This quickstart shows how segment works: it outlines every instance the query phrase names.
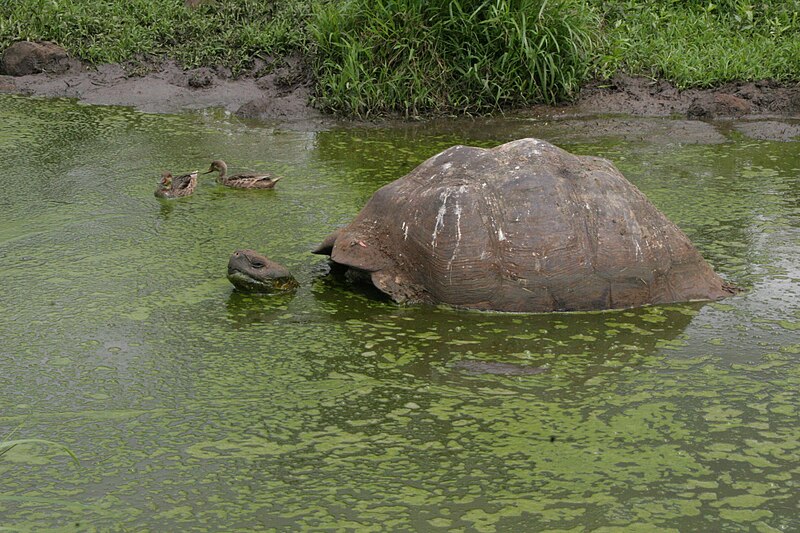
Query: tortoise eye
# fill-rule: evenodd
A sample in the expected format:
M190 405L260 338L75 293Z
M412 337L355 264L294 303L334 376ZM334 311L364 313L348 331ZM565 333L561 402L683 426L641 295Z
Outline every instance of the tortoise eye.
M259 269L265 267L265 265L263 262L257 261L252 261L251 264L252 267Z

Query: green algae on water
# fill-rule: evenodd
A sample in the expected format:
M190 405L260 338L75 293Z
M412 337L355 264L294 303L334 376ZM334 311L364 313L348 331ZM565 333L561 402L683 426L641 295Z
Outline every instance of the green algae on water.
M334 128L324 131L241 123L234 118L200 113L175 116L143 115L127 109L78 106L68 102L1 96L0 154L9 167L0 223L1 341L5 394L0 416L0 434L21 425L19 438L39 437L65 444L82 459L78 469L64 456L0 458L0 511L6 527L41 531L78 523L81 530L441 529L469 530L658 531L797 530L797 467L800 450L795 392L800 386L798 319L800 315L797 154L775 143L734 139L716 145L660 145L609 138L561 143L568 150L610 157L695 243L720 274L748 291L716 304L695 303L599 313L537 315L467 312L432 306L400 306L327 277L326 261L309 253L328 233L354 216L373 191L452 143L488 146L525 134L531 123L508 118L466 127L464 123ZM163 206L151 194L162 169L191 169L222 155L241 168L280 168L287 178L270 194L244 194L202 180L192 197ZM301 284L296 293L275 298L236 294L224 277L229 253L244 246L258 250L288 266ZM463 360L548 368L535 376L459 372L452 364Z

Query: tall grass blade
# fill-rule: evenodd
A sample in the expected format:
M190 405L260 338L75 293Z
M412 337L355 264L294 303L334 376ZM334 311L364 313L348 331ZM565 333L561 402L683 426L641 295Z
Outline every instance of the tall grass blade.
M30 438L22 439L0 441L0 458L16 446L30 444L40 444L55 447L68 454L76 465L80 465L80 462L77 456L67 447L59 443L43 439Z

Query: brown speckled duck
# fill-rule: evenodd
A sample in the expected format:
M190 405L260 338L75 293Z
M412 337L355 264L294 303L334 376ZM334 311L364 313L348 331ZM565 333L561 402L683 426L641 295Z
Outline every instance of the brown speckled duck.
M175 177L169 172L164 172L158 188L155 192L156 197L169 199L187 196L192 194L197 184L198 170L190 173Z
M216 180L223 185L234 188L249 189L271 189L283 177L266 174L238 174L230 176L227 175L227 166L225 162L221 160L216 160L211 163L210 169L203 174L207 174L216 171L220 172Z

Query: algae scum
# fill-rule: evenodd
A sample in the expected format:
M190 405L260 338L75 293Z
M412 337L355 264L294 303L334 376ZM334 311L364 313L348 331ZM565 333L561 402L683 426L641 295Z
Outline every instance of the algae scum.
M213 113L164 116L15 97L0 97L0 156L6 165L0 215L2 405L0 438L45 438L69 446L82 460L77 467L57 447L17 446L0 457L0 526L14 530L130 531L351 529L356 530L567 530L798 531L800 463L800 158L797 144L751 140L731 129L714 144L679 138L576 137L573 129L520 118L388 127L310 128L244 123ZM576 153L605 155L686 233L721 275L747 292L719 303L675 305L590 314L512 315L398 306L325 276L326 260L309 253L332 229L350 220L375 190L451 144L493 145L523 136L539 136ZM286 176L275 191L229 191L203 176L193 197L166 203L152 197L160 171L202 170L220 156L238 169L270 170ZM292 270L302 287L292 296L260 297L235 294L224 276L229 253L245 246L266 253ZM514 365L546 369L542 372L517 372ZM501 362L508 372L481 372ZM668 120L649 119L656 130Z

